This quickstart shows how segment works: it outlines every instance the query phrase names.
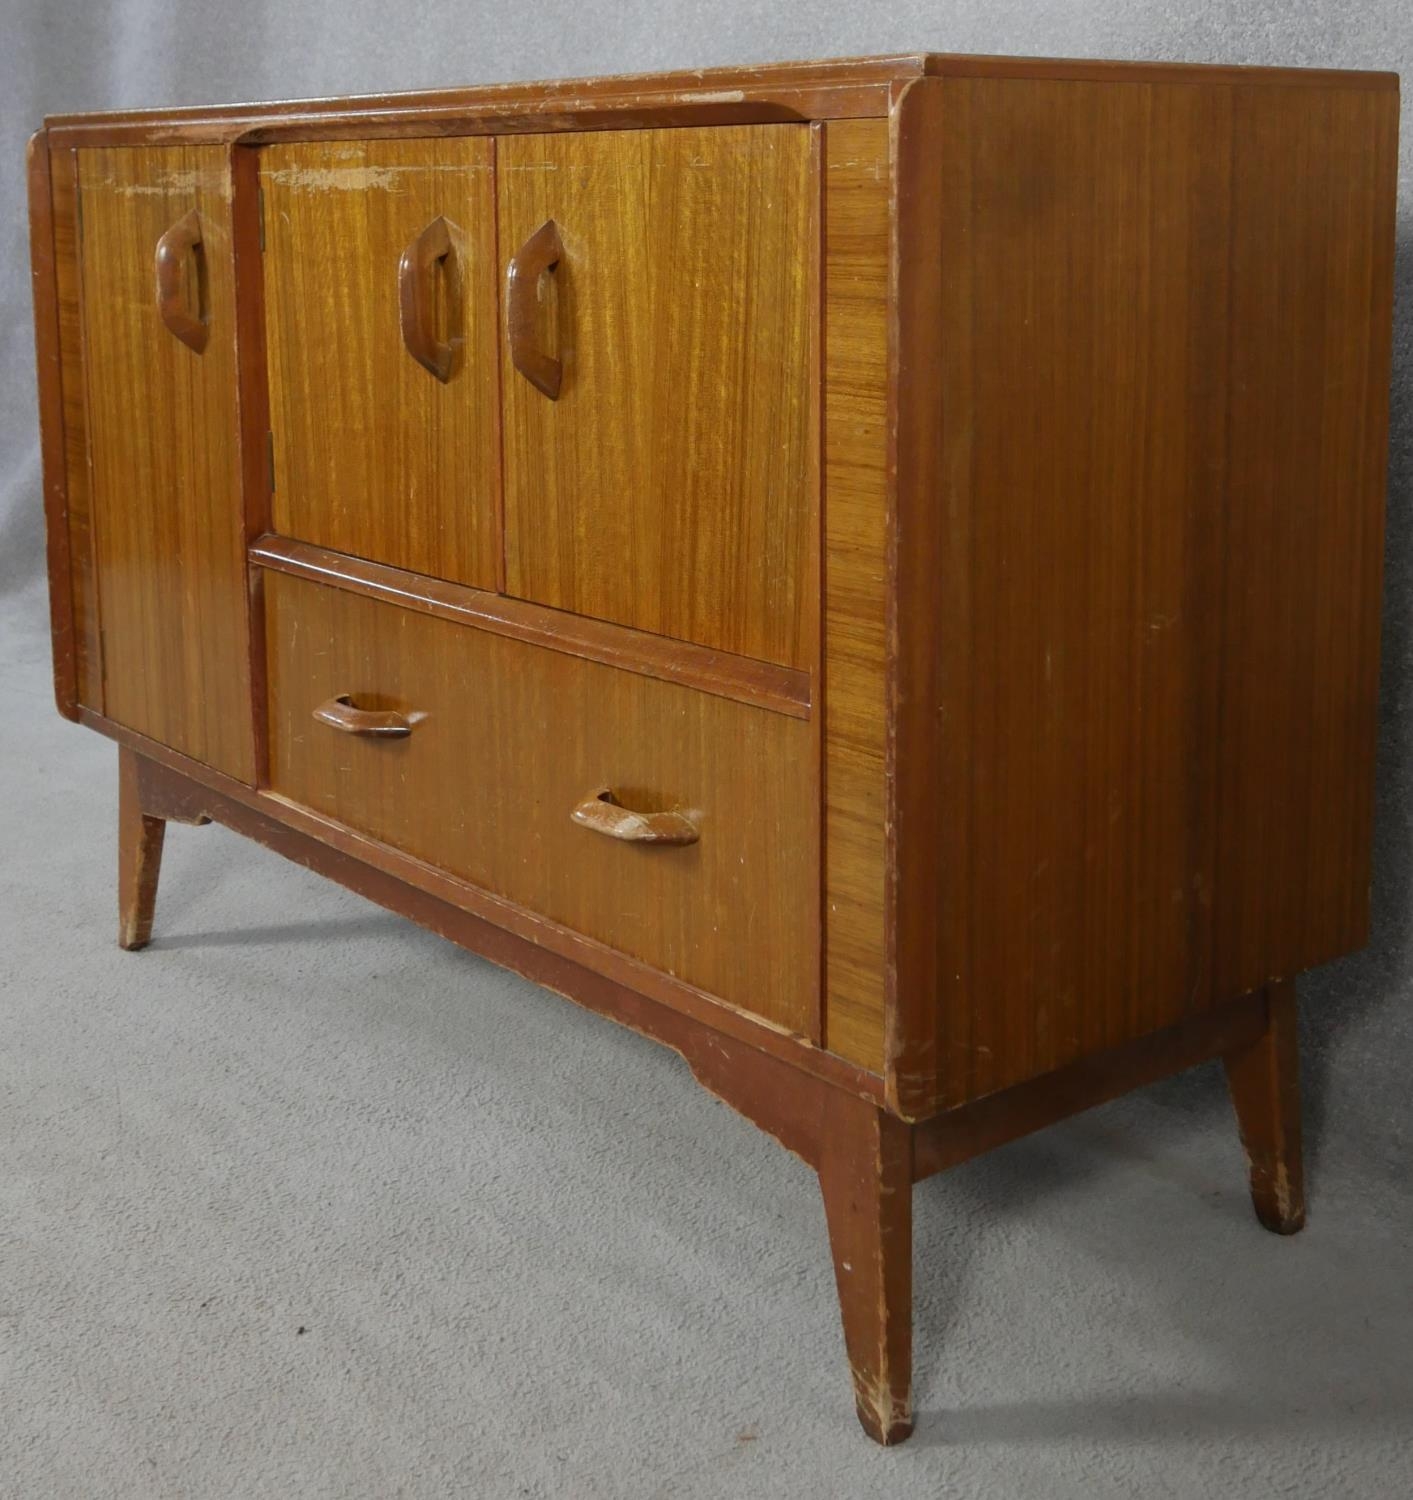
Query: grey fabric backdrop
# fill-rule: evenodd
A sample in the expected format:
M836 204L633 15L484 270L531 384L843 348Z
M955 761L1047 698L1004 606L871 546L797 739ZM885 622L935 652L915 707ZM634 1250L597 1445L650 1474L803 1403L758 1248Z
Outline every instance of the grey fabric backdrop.
M179 4L172 0L7 0L0 32L0 220L5 244L0 266L0 661L40 695L46 614L23 173L24 138L46 112L335 94L583 74L913 49L1413 69L1413 10L1405 0L1256 0L1209 6L1197 0L976 0L830 5L818 0L664 0L657 4L546 0L525 7L465 0L342 0L338 3ZM1409 699L1413 651L1413 294L1413 128L1404 128L1398 276L1374 938L1368 951L1311 976L1301 991L1313 1176L1325 1202L1389 1227L1393 1298L1372 1303L1373 1324L1408 1315L1407 1142L1413 1115L1413 846L1413 730ZM21 944L18 911L40 905L26 860L52 835L19 814L37 781L26 778L34 740L6 737L0 932L8 950ZM67 981L42 955L31 961L31 990L0 1010L6 1026L31 1002L41 1040L44 1009ZM84 751L64 774L92 778L77 794L85 807L111 808L112 757ZM107 887L108 833L73 827L56 889L99 854L105 865L94 887ZM1287 1361L1326 1360L1342 1337L1337 1304L1319 1342L1296 1342ZM990 1432L1009 1439L1065 1425L1041 1407ZM1408 1364L1378 1387L1407 1422ZM232 865L262 871L258 852L231 839L218 845ZM142 1486L75 1481L64 1493L142 1493ZM1220 1429L1228 1411L1223 1402L1192 1417L1210 1433ZM1210 1078L1192 1085L1198 1113L1217 1108ZM52 744L79 747L81 731L56 725ZM193 975L221 964L220 951L194 955ZM283 1493L353 1493L332 1481ZM1029 1193L1021 1170L1010 1185L1021 1213ZM444 960L415 945L408 950L439 973ZM1393 1493L1372 1481L1369 1489L1324 1488L1324 1493ZM1188 1098L1175 1084L1160 1098L1176 1109ZM62 1240L69 1228L60 1214L45 1231ZM844 1420L843 1363L839 1359L837 1415ZM240 919L224 908L208 918L218 925ZM517 1493L576 1493L537 1485ZM1198 1493L1179 1487L1149 1493Z

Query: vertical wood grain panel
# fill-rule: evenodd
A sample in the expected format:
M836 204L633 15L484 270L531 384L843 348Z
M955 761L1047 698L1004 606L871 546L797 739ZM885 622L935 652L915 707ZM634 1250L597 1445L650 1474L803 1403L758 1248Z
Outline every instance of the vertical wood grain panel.
M826 1046L877 1072L883 1068L884 965L886 556L889 243L889 138L886 120L832 121L824 129L824 582L825 940Z
M1359 944L1366 901L1388 341L1392 93L976 79L914 83L900 109L896 572L892 1069L896 1096L915 1110L975 1098L1135 1037Z
M507 589L526 599L781 664L808 667L814 636L807 618L818 602L809 567L813 499L810 422L811 152L808 126L784 125L516 136L497 143L501 259L507 262L546 220L556 220L565 252L558 267L543 278L540 337L563 364L559 399L549 400L503 360Z
M488 138L283 144L260 151L266 245L264 272L275 478L274 529L296 538L415 572L489 589L497 586L499 462L493 144ZM461 342L445 384L415 361L404 345L399 322L399 264L405 248L440 215L452 225L454 269L461 283ZM445 270L430 278L446 319Z
M101 592L106 714L116 721L247 782L253 778L245 559L238 450L229 153L225 147L120 147L80 151L79 178L83 221L82 288L97 565ZM159 319L154 291L154 251L161 234L194 208L201 216L211 337L200 355L176 340Z
M275 792L373 836L803 1036L818 1035L819 994L817 781L810 773L813 728L808 722L272 572L265 581L270 657L271 785ZM619 842L570 821L575 806L602 785L639 812L691 809L700 826L700 842L679 849ZM364 740L313 720L314 708L345 692L361 707L424 715L404 739Z
M1233 339L1223 594L1224 639L1216 901L1216 983L1224 993L1250 990L1363 944L1368 922L1391 342L1398 99L1394 90L1334 90L1289 95L1247 87L1234 90L1232 268L1233 326L1260 334Z
M971 697L965 673L972 648L970 506L945 484L944 456L965 466L968 449L959 433L944 450L942 395L944 345L956 344L955 359L966 360L972 347L970 316L945 328L943 273L959 283L957 299L970 295L965 219L953 228L960 251L944 269L942 258L946 197L970 197L965 152L942 153L947 83L924 78L905 86L890 116L892 214L889 316L888 461L885 793L885 1090L891 1106L907 1117L929 1114L940 1098L939 1053L943 1036L956 1037L971 996L968 890L971 854L966 807ZM944 669L953 678L947 717L939 722L933 710L944 688ZM944 628L956 633L945 663L929 637Z
M232 212L232 242L236 311L236 370L239 444L241 463L242 536L247 549L271 528L270 418L263 266L263 208L260 191L260 151L240 145L231 148ZM250 717L255 785L264 785L268 777L267 693L262 570L247 562L246 612L251 680Z
M51 181L63 410L64 467L73 604L77 691L80 704L103 711L103 661L89 452L88 419L83 348L81 271L78 210L77 153L71 149L51 152Z
M79 703L71 556L67 511L58 298L52 214L50 150L44 130L31 136L26 155L30 240L30 262L36 362L36 383L39 406L47 571L55 701L61 715L76 720Z

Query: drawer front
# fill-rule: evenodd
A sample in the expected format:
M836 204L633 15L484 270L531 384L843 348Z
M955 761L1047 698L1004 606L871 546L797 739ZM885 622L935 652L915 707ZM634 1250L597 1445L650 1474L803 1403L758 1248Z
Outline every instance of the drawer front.
M811 723L273 572L265 580L269 658L270 789L790 1030L813 1035L818 1015L819 874L815 747ZM602 787L639 813L684 813L697 830L696 843L635 843L574 821L572 812ZM346 694L355 709L393 711L411 720L411 732L394 737L353 734L315 718L315 710ZM593 810L601 823L623 816L601 802Z
M276 531L326 547L436 577L490 589L497 587L498 416L493 142L481 138L292 143L262 148L260 173L265 237L264 274L273 464L272 518Z
M788 666L809 665L810 547L816 441L810 417L816 220L809 126L786 124L506 137L496 145L500 254L511 270L503 375L507 590L525 599Z

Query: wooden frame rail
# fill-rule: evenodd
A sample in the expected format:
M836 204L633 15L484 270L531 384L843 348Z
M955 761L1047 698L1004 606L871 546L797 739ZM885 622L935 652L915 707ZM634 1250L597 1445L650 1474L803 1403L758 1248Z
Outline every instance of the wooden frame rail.
M326 584L431 616L479 628L642 675L677 682L693 689L806 720L811 714L810 673L635 630L478 589L435 579L268 533L258 538L248 551L251 561L259 567Z

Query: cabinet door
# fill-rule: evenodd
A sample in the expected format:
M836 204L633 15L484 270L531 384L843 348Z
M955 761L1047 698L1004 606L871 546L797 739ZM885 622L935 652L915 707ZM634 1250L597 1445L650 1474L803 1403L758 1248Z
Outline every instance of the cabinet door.
M253 780L245 548L237 424L236 360L229 151L219 146L82 149L78 154L81 230L82 313L106 716L242 780Z
M282 533L346 553L486 589L497 587L498 440L493 145L490 138L279 144L262 151L265 295L274 477L273 524Z
M507 589L522 598L785 665L805 665L815 439L810 430L813 260L811 146L808 126L772 125L521 136L500 140L497 178L501 251L508 261L506 349L503 364Z

